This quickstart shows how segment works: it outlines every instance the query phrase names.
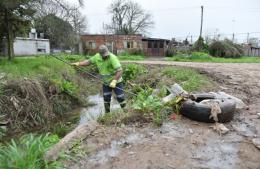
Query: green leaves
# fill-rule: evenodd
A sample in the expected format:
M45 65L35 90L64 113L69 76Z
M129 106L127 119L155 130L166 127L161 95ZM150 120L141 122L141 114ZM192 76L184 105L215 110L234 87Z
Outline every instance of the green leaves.
M125 82L129 80L133 80L134 79L138 76L143 74L143 73L147 72L147 69L144 67L140 65L134 64L127 64L127 65L123 67L123 78Z
M152 122L157 125L161 125L163 121L163 114L161 110L163 109L163 105L158 97L152 95L153 89L149 88L145 89L147 90L143 89L139 92L137 96L134 100L132 106L134 110L136 110L144 116L149 120L151 119Z
M17 142L13 140L8 144L4 146L1 146L0 153L0 168L7 169L31 169L52 168L56 168L60 166L56 163L48 165L46 161L44 161L43 156L45 152L46 152L48 148L58 142L59 140L58 136L54 135L50 135L46 134L46 135L37 136L30 134L31 135L26 135L20 138Z

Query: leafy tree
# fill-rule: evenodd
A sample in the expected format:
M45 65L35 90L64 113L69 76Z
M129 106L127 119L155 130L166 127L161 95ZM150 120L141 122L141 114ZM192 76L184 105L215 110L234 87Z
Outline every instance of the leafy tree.
M112 15L112 20L111 24L107 24L105 27L106 31L110 33L121 34L132 34L143 33L143 34L147 33L149 29L153 27L154 23L152 19L152 15L144 10L139 4L130 0L115 0L110 6L109 11Z
M200 36L196 42L194 43L193 48L194 51L203 52L208 52L208 46L204 41L204 39Z
M36 20L35 24L38 31L44 33L44 38L50 39L50 43L52 47L52 48L56 48L67 49L74 45L75 39L73 28L70 23L58 17L53 14L50 14L46 16L37 20Z
M33 8L33 4L37 1L29 0L1 0L0 3L0 39L4 39L2 38L5 37L7 41L8 51L8 57L10 61L14 55L13 50L13 41L16 35L20 33L22 33L30 26L32 18L33 18L35 11Z
M39 33L44 33L46 38L50 38L51 46L53 48L63 48L61 49L74 48L75 50L75 45L81 40L79 35L85 31L87 27L86 17L80 13L80 7L83 5L80 3L72 5L67 3L63 0L39 0L39 3L34 7L37 9L35 26ZM60 32L61 29L64 33ZM72 32L71 30L72 27Z

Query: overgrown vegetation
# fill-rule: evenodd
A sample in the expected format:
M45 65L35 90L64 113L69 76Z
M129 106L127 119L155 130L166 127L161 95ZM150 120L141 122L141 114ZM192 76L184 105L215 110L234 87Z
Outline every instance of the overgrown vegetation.
M194 43L193 47L193 51L203 52L207 52L209 47L204 41L204 39L200 36L196 42Z
M214 42L210 44L209 49L210 54L213 56L217 57L232 58L238 58L242 56L244 54L242 46L234 43L231 41L227 39L223 41L214 41Z
M169 94L169 92L166 86L170 86L175 83L179 83L186 91L198 91L202 89L205 90L209 89L213 86L209 78L204 77L194 70L190 69L167 67L161 67L145 66L133 64L124 65L124 78L128 80L126 80L126 90L136 94L135 96L128 94L129 107L125 110L129 113L124 113L116 112L112 113L99 117L99 122L106 125L116 125L134 123L148 123L152 122L154 125L158 126L162 124L164 120L168 119L168 116L174 112L178 113L179 98L170 103L166 105L161 102L161 99Z
M5 145L1 145L0 152L0 168L5 169L43 169L41 168L48 169L54 169L61 168L61 164L57 162L49 163L45 161L43 157L45 152L47 151L47 149L59 141L59 140L58 136L54 135L50 135L46 134L46 135L37 136L30 134L31 135L26 135L22 137L17 141L12 140L11 143Z
M166 59L169 61L173 61L190 62L206 62L223 63L260 63L260 57L246 57L246 56L238 58L225 58L213 57L207 53L201 52L192 52L192 54L191 55L185 54L180 54L180 53L172 57Z
M96 93L98 89L93 87L93 82L87 81L80 77L74 68L63 63L51 57L39 57L35 58L16 58L11 62L4 60L0 60L0 70L5 74L3 87L2 88L2 93L0 96L0 116L4 116L6 118L0 119L4 122L6 121L11 125L8 125L9 131L14 131L33 128L42 126L47 127L55 118L59 118L76 106L82 106L86 105L86 96L92 93Z
M157 126L162 125L163 121L165 118L165 114L163 113L165 108L165 107L162 103L159 97L152 95L153 91L153 89L149 88L145 89L141 89L141 90L136 97L136 98L133 99L132 107L135 113L142 114L143 116L148 122L151 121Z

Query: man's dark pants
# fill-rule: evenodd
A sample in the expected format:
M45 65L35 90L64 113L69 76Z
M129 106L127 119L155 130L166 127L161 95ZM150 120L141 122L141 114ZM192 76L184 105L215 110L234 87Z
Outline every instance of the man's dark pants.
M105 112L108 113L110 112L110 105L112 94L112 92L113 90L116 95L117 100L120 104L121 108L124 108L126 104L125 103L125 97L123 89L123 83L121 82L116 85L116 88L112 88L107 85L103 84L103 96L104 100Z

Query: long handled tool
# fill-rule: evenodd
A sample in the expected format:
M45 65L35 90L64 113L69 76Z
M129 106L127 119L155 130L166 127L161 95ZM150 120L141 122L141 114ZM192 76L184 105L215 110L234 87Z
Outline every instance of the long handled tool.
M94 78L99 82L105 85L109 85L105 83L99 78L100 77L94 75L94 74L88 72L84 69L80 67L74 67L77 69L85 73ZM62 59L61 58L56 56L52 54L49 56L51 56L56 59L68 65L72 66L71 63L67 62L66 60ZM128 93L132 95L137 96L137 94L127 91L118 87L114 87L120 90L126 92L124 93Z

